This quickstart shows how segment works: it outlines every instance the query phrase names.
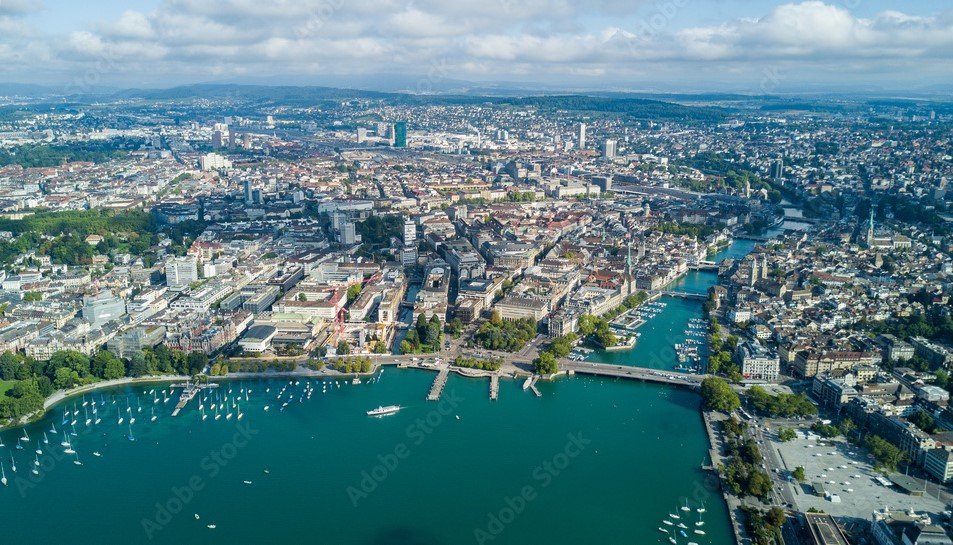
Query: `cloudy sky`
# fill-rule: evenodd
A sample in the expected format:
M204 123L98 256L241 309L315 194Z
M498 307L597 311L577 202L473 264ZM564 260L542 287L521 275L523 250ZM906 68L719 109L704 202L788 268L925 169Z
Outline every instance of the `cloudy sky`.
M520 82L582 88L684 90L729 90L754 93L812 89L876 89L907 90L953 88L953 3L941 0L377 0L0 0L0 82L157 87L212 81L319 83L326 77L396 74L417 78L417 92L439 87L441 81Z

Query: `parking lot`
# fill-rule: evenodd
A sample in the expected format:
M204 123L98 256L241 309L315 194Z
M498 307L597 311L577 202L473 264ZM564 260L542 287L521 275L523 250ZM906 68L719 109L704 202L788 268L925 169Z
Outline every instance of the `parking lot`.
M782 464L791 472L799 465L805 468L805 483L790 482L794 500L799 510L806 511L812 507L839 517L853 517L869 519L873 511L887 507L894 509L910 509L938 513L944 511L945 505L931 496L911 496L892 486L885 486L876 480L881 474L873 470L873 460L864 450L842 440L828 440L813 436L800 437L785 443L778 442L775 433L765 435L775 452L779 452ZM828 498L815 495L812 483L820 482L828 494ZM831 495L841 498L839 502L830 500Z

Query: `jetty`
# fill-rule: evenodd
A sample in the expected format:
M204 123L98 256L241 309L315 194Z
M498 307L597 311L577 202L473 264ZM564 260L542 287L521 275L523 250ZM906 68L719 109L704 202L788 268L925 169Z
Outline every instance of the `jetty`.
M172 384L170 388L183 388L183 391L180 396L179 400L172 413L173 417L177 416L180 412L202 389L209 388L217 388L219 385L214 383L210 384L201 384L197 382L188 382L186 383Z
M490 378L490 400L497 400L499 392L499 374L493 374Z
M449 367L442 367L440 370L433 384L427 397L427 401L436 401L440 399L443 390L447 382L449 374Z
M538 389L536 384L539 378L538 376L534 375L534 376L530 385L530 388L537 397L541 397L542 395L540 391Z

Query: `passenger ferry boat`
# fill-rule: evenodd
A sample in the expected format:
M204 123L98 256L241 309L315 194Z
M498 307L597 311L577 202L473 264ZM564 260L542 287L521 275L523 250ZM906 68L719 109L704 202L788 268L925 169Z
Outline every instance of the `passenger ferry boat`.
M383 416L393 414L398 412L402 408L398 405L393 405L389 406L381 406L375 409L365 412L369 416Z

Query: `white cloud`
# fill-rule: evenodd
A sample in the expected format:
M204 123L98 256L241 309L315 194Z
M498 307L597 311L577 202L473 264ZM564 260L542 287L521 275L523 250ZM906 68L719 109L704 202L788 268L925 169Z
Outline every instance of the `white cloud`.
M45 36L24 24L23 11L32 5L24 0L0 0L0 61L11 58L13 49L47 57L50 72L83 72L106 56L115 81L159 80L171 84L217 76L376 73L424 74L437 62L447 77L508 79L513 76L538 81L616 81L654 77L705 84L708 78L758 80L765 65L784 70L788 80L823 78L838 83L845 73L874 78L936 77L953 62L953 12L924 16L889 10L864 19L840 4L809 0L763 8L753 1L751 16L703 26L686 27L678 21L687 0L669 0L676 9L661 11L658 3L645 0L253 0L163 0L151 11L129 9L90 28L78 28L62 37ZM3 70L30 74L37 64L15 60ZM14 17L3 12L19 5Z

